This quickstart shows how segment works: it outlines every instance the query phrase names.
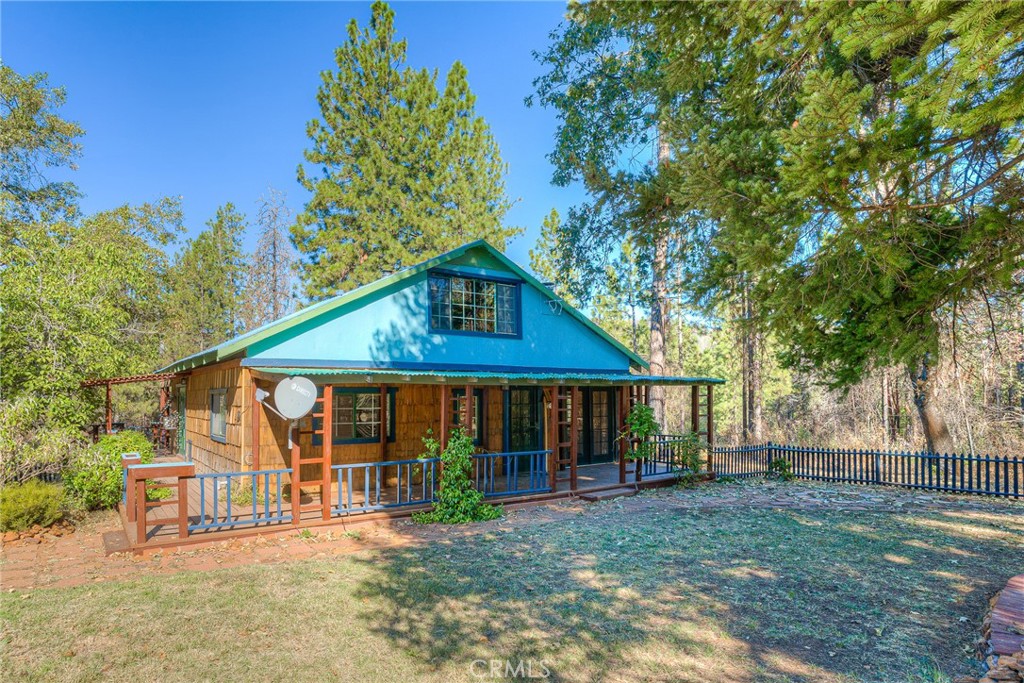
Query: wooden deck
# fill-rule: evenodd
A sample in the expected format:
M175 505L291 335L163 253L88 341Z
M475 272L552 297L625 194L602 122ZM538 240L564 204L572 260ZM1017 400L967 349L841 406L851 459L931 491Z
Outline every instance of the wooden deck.
M208 478L188 479L188 512L190 525L200 525L209 522L215 500L220 521L252 517L253 505L233 504L230 518L226 516L227 498L223 484L214 491L214 482ZM619 487L619 465L615 463L579 466L577 491L570 492L568 482L560 482L556 492L513 494L490 498L495 503L510 503L584 493L590 491ZM179 541L177 502L169 502L148 509L147 519L150 524L157 522L148 528L145 544L164 545ZM192 530L189 535L191 541L206 540L213 541L246 532L253 533L277 531L296 526L291 520L287 520ZM390 517L402 517L429 506L423 505L407 505L399 507L386 507L375 512L385 514ZM298 526L325 525L322 514L318 508L303 511ZM136 524L122 515L129 545L136 549L142 545L137 537ZM331 522L354 521L367 512L342 513L332 512ZM301 499L302 506L309 506L320 502L319 492L306 488ZM277 516L277 498L272 495L267 506L258 499L256 507L261 514L268 506L271 516ZM643 481L654 484L669 482L672 475L644 476ZM280 515L291 516L291 504L286 495L281 502ZM632 486L635 480L633 464L627 464L627 485ZM332 508L338 501L337 482L331 488ZM353 492L353 500L361 502L363 494L357 487ZM174 481L154 481L173 487ZM206 508L204 517L201 505L204 501ZM386 495L383 502L388 503Z

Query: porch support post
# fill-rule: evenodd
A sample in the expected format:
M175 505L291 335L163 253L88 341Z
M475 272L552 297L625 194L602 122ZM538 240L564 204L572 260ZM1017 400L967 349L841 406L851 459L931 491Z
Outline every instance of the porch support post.
M714 402L713 385L708 384L707 387L707 434L708 456L708 466L709 470L713 471L714 425Z
M578 471L577 467L578 449L578 442L577 419L582 417L580 411L581 407L580 392L578 386L573 386L570 390L570 396L571 406L569 426L570 432L570 489L573 491L577 490L577 483Z
M107 382L105 386L105 411L106 433L108 434L112 432L112 427L113 423L112 418L112 387L110 382Z
M618 414L619 436L618 440L619 456L619 484L626 484L626 458L628 451L628 440L629 436L626 432L626 422L629 387L625 385L619 388L618 405Z
M251 469L256 472L260 469L260 430L262 410L262 406L256 399L257 388L255 378L251 377L250 381L251 423L251 446L252 450Z
M549 459L549 486L552 492L557 491L557 465L559 453L558 442L558 391L557 387L553 386L544 390L544 394L550 398L550 405L547 428L548 436L548 447L550 450Z
M442 384L441 389L441 399L440 403L441 407L440 424L440 445L442 452L446 448L448 440L449 424L450 398L450 387L446 384Z
M323 388L322 448L321 497L322 519L326 521L330 519L331 485L333 433L333 385L327 384Z
M380 431L379 450L380 460L383 461L387 459L386 454L387 443L389 436L388 422L393 417L389 413L388 386L381 384L380 389Z
M288 427L289 441L291 445L291 494L292 522L292 526L299 526L301 519L301 471L299 437L297 425L297 421L290 421Z
M462 407L464 418L462 421L466 435L472 439L474 432L474 426L473 421L474 417L473 404L473 390L472 386L467 384L464 388L464 401Z
M691 388L691 431L698 434L699 438L700 425L699 418L699 399L700 385L693 385Z

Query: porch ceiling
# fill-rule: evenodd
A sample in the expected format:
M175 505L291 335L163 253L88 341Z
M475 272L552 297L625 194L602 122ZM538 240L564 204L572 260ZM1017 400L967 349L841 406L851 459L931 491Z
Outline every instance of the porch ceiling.
M529 384L553 384L623 386L647 385L683 386L724 384L725 380L717 378L640 375L630 375L619 373L541 373L425 370L310 368L253 366L249 368L259 374L278 376L308 376L334 382L350 382L363 380L368 384L451 384L456 385L469 383L484 385Z

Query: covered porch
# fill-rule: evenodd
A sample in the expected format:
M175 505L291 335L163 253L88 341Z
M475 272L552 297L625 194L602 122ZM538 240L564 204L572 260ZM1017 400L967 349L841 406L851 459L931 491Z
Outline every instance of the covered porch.
M719 380L618 374L563 374L382 370L252 366L247 407L251 409L249 467L236 472L184 472L177 502L144 503L145 487L171 481L140 483L141 473L126 472L126 516L127 536L134 547L184 539L215 538L234 530L266 531L277 527L319 525L363 515L401 516L428 507L434 499L441 474L439 458L424 458L423 436L432 435L444 449L449 432L459 427L474 438L473 477L476 487L495 502L523 502L619 488L667 484L674 480L672 437L661 437L656 457L642 462L628 458L633 440L624 437L626 417L636 403L649 403L651 385L678 386L690 396L690 427L711 445L714 439L714 386ZM270 388L282 378L298 375L310 378L319 388L313 413L292 428L255 399L258 388Z

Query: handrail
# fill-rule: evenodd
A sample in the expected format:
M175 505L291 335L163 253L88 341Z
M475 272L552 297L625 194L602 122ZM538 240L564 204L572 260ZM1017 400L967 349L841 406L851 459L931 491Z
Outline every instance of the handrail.
M199 482L199 522L188 527L192 531L248 525L256 525L292 521L291 514L285 512L283 506L283 487L282 476L293 472L289 469L272 469L240 472L196 474L194 478ZM235 514L233 510L234 496L231 483L236 480L243 482L248 478L251 502L245 505L248 515L241 513ZM223 478L225 497L223 515L219 507L221 482ZM208 506L207 481L212 485L212 505ZM260 493L263 493L263 503L259 502ZM271 479L275 481L272 489ZM259 484L262 477L262 488ZM251 511L247 509L251 505Z
M530 450L514 452L474 454L474 483L476 488L484 493L485 497L492 497L546 492L551 491L547 467L548 460L551 450ZM527 459L525 470L526 486L520 486L522 473L521 460ZM498 461L500 457L504 475L498 475Z

